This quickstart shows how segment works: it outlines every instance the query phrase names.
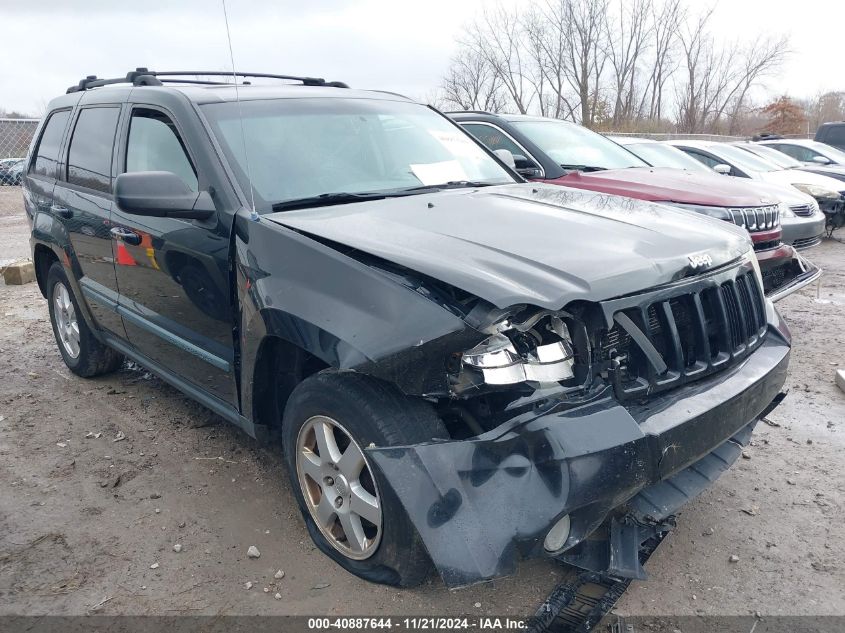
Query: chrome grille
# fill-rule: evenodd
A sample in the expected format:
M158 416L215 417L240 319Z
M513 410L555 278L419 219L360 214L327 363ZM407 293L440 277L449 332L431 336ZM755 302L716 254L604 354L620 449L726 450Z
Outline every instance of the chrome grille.
M776 228L780 226L780 213L778 205L768 205L770 206L742 208L733 208L729 209L733 223L737 225L742 226L750 232L754 232L768 230Z
M815 210L814 205L808 204L803 204L801 205L796 205L790 206L790 209L795 215L803 217L808 217L814 215Z

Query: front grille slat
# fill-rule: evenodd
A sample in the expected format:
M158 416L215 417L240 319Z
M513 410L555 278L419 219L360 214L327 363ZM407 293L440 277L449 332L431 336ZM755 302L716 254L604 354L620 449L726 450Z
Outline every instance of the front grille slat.
M615 316L623 313L639 327L666 364L650 362L636 340L616 324L601 337L598 352L604 360L610 363L614 386L620 399L648 399L655 393L692 381L730 366L757 347L764 338L767 321L764 298L755 273L747 269L731 280L711 284L705 287L614 311Z
M735 208L728 209L730 215L731 221L735 224L743 227L750 232L755 232L774 229L780 226L780 215L778 205L770 205L763 207Z

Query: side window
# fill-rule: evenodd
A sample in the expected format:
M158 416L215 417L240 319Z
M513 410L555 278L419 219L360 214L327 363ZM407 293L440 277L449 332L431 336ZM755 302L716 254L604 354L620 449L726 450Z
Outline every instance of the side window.
M686 153L690 155L700 162L712 169L712 168L721 163L710 156L693 150L685 149Z
M517 145L506 135L501 131L489 125L466 123L461 126L491 150L505 149L516 155L524 155L526 152Z
M149 171L168 171L177 175L194 191L198 190L197 176L174 124L168 117L159 111L148 109L135 109L131 116L126 158L126 172Z
M115 132L120 111L119 107L92 107L81 110L76 123L71 140L68 157L67 182L107 193L111 191L111 165Z
M55 111L49 118L34 153L34 158L29 169L29 173L50 178L58 178L59 152L61 141L70 116L70 110Z
M817 154L804 147L787 144L780 144L773 146L778 150L799 161L806 162L812 161L812 157Z

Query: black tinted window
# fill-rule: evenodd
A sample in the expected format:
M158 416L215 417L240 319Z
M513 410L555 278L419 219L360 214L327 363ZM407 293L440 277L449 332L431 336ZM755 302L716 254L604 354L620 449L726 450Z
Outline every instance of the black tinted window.
M117 107L86 108L80 112L71 141L68 158L68 182L108 193L111 187L111 171L112 149L119 112Z
M835 126L830 126L824 140L824 142L836 145L841 147L841 146L845 145L845 125L837 125Z
M485 145L492 150L504 149L509 151L514 155L523 155L524 151L511 140L505 133L498 129L488 125L480 124L466 123L460 125Z
M53 178L57 177L59 151L62 137L70 115L70 110L54 112L48 120L41 137L30 169L30 173Z
M147 171L167 171L176 174L194 191L198 190L197 177L173 122L165 115L155 110L139 109L133 112L131 122L127 149L126 172Z

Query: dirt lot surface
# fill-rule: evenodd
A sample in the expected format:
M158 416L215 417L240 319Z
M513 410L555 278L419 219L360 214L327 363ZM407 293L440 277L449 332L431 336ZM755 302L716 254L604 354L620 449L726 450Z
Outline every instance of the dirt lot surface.
M277 448L262 446L136 366L92 381L75 377L62 365L48 321L46 305L35 284L0 288L0 552L0 614L483 614L529 615L567 570L543 560L523 563L517 577L450 593L435 576L422 588L401 590L368 584L344 572L312 546L292 498ZM845 395L834 386L834 370L845 365L845 245L829 240L809 254L826 272L817 298L815 286L778 304L793 329L795 347L788 383L791 393L783 405L758 427L747 456L685 510L673 532L647 565L650 581L634 583L615 609L622 615L744 614L845 614L845 550L842 546L845 505ZM28 229L11 190L0 191L0 262L28 255ZM258 546L260 559L247 558L249 545Z

